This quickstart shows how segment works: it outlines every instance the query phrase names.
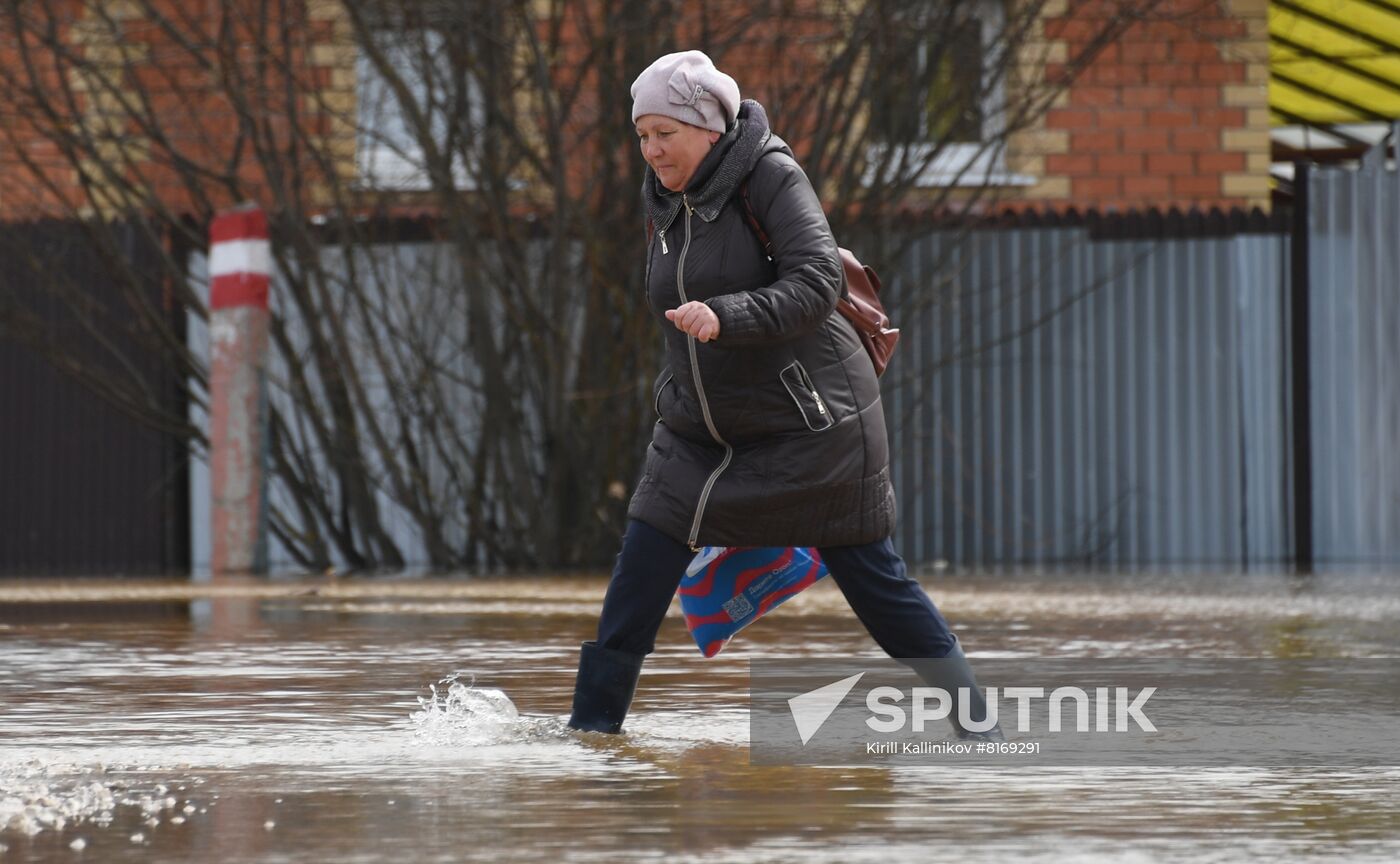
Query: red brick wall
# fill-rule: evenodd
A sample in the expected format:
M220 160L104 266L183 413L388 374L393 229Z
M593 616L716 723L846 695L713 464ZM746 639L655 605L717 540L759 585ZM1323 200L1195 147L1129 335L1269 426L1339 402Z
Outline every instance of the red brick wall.
M1017 202L1112 209L1152 206L1255 206L1267 204L1269 159L1267 97L1267 3L1263 0L1167 0L1154 10L1154 20L1136 23L1100 52L1044 117L1042 135L1030 137L1029 150L1040 181ZM1103 26L1097 18L1113 11L1113 5L1097 2L1063 4L1044 22L1044 39L1055 45L1056 61L1046 67L1046 76L1060 75Z
M83 60L104 57L129 69L119 93L100 93L70 71L54 72L38 51L45 89L70 96L86 128L103 136L107 165L153 190L155 198L176 211L222 206L247 197L269 203L296 181L312 187L311 202L330 205L322 167L303 155L298 170L271 177L250 153L254 145L290 155L307 149L293 134L288 110L301 114L296 124L328 139L336 171L354 173L355 48L337 0L306 0L286 6L296 33L285 68L271 70L255 85L258 4L251 0L205 5L210 20L192 24L219 53L213 66L200 65L163 29L141 19L142 4L88 0L48 0L20 7L52 9L60 40ZM1111 208L1178 205L1266 205L1268 195L1267 0L1163 0L1154 10L1158 20L1135 25L1102 52L1031 130L1012 136L1006 166L1023 183L1003 189L1000 203ZM0 217L100 211L81 189L80 176L41 127L48 123L42 100L14 86L0 86ZM782 26L755 27L723 60L751 95L763 99L780 123L780 132L801 152L811 118L793 116L782 93L800 84L832 23L818 0L796 0ZM1100 0L1051 0L1031 51L1036 75L1059 76L1118 6ZM163 144L137 122L112 128L112 99L134 96L143 84L172 146L208 172L198 193L183 183ZM604 147L633 148L626 116L604 117L578 111L578 140ZM256 129L241 128L226 95L228 75L235 71L247 80L241 92L255 101ZM0 62L12 77L22 66L12 32L0 30ZM156 7L180 22L191 22L185 0L155 0ZM219 43L217 13L232 10L237 27L229 44ZM574 165L577 183L587 183L599 163L586 155ZM89 185L112 186L98 164L84 164ZM577 18L568 27L606 33L608 21ZM302 93L290 108L283 98L288 74ZM694 20L694 43L705 45L706 19ZM100 4L116 25L94 21L92 9ZM31 166L46 166L45 183L34 183ZM577 38L565 46L564 60L583 49ZM571 15L589 15L589 4L577 4Z
M331 40L331 24L316 20L316 11L334 4L321 0L286 5L287 29L297 35L274 62L260 64L254 47L285 27L275 8L249 0L206 5L201 18L182 0L154 0L152 7L173 22L179 38L143 15L143 3L92 0L47 0L20 6L31 24L22 45L12 25L0 31L0 217L91 215L132 205L132 194L124 183L177 212L224 206L247 198L267 202L290 178L269 176L252 154L255 146L281 153L300 179L314 185L322 175L313 160L291 156L307 147L292 134L293 123L314 135L331 134L334 123L322 99L345 56L324 56L316 48ZM233 91L249 101L256 124L242 127L227 95ZM189 165L178 165L171 153L197 165L201 175L195 184L181 179ZM64 49L56 58L39 36L50 28ZM80 159L62 151L65 138L80 142ZM301 95L287 103L286 84L290 77ZM228 27L220 39L221 14L227 15ZM180 40L200 46L197 57ZM36 76L26 73L25 53Z

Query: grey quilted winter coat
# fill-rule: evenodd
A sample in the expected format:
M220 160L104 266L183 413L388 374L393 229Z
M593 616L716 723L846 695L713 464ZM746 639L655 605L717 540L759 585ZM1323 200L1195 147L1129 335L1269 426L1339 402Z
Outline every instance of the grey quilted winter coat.
M896 519L887 438L875 370L851 326L834 308L844 282L836 245L819 201L787 145L771 133L761 105L745 100L736 123L702 161L684 194L665 191L648 167L642 192L653 228L647 260L647 299L664 335L666 364L654 383L653 402L657 417L642 476L629 505L629 515L691 545L826 546L864 544L890 536ZM691 300L704 301L717 313L721 327L718 338L704 344L676 329L663 313ZM771 261L747 221L737 190L746 176L754 213L772 240Z

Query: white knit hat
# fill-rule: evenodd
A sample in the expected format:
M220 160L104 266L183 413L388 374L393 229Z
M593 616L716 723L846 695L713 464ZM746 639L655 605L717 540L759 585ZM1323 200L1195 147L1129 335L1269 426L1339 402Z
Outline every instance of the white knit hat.
M700 51L692 50L665 55L653 62L633 83L630 91L633 98L632 121L648 114L663 115L688 124L723 133L736 118L740 101L740 91L734 79L717 69L707 55Z

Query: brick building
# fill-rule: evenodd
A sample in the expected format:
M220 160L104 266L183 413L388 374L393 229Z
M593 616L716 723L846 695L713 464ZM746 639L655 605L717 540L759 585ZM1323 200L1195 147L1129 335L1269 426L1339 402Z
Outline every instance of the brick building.
M1012 142L1007 164L1014 170L1034 178L1022 197L1052 205L1094 206L1102 209L1170 205L1266 207L1269 199L1268 0L1222 0L1218 3L1174 2L1157 7L1158 20L1133 25L1099 52L1091 65L1044 116L1043 129ZM1083 7L1094 4L1059 3L1048 9L1043 33L1054 63L1074 54L1094 32Z
M252 14L252 4L227 3L206 7L207 19L194 18L176 0L47 0L31 7L31 34L0 34L0 67L7 68L0 150L0 211L10 217L99 211L113 172L140 178L153 197L176 209L201 205L180 172L194 162L210 175L207 194L272 195L271 185L294 182L253 168L248 151L282 148L300 183L315 187L338 175L348 188L391 187L407 195L427 186L408 116L391 107L387 116L366 124L367 105L395 102L364 49L365 1L307 0L284 7L282 21ZM1270 192L1268 0L1165 0L1135 3L1042 1L1003 79L984 87L957 123L927 124L917 117L925 94L901 92L898 115L944 133L946 149L916 183L929 188L953 185L990 188L999 207L1267 206ZM676 38L710 49L765 104L785 104L781 89L821 54L825 3L795 3L724 48L706 16L723 4L684 4ZM951 57L954 79L982 59L1012 11L1026 8L1022 0L962 0L961 53ZM1053 83L1085 55L1093 58L1028 126L1006 136L1004 147L992 152L978 145L995 134L1007 105L1027 82ZM562 19L562 66L592 38L583 13ZM928 42L915 19L899 44L900 68L920 65ZM22 71L53 50L63 56L51 71ZM77 160L64 145L75 129L91 151ZM1106 22L1133 8L1142 20L1116 30ZM784 116L790 136L800 147L802 121ZM386 45L387 63L412 62ZM581 128L626 130L601 123L589 126L585 107ZM318 197L327 207L337 203L328 191ZM948 87L948 75L928 79ZM253 46L276 46L265 55Z

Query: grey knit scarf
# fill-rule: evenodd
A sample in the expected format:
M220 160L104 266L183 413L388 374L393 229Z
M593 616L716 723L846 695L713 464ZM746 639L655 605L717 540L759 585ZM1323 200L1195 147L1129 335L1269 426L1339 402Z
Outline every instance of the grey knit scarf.
M756 164L771 136L767 115L762 106L754 100L743 100L736 121L702 160L685 191L692 208L706 222L713 221ZM643 196L648 215L656 230L666 230L682 207L682 194L669 191L659 183L652 168L647 165L643 185Z

